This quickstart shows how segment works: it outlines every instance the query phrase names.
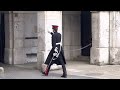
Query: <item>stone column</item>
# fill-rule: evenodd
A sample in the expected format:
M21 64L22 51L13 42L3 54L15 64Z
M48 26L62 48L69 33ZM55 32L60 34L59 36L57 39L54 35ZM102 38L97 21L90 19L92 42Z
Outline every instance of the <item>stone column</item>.
M40 69L41 69L41 64L44 63L45 57L44 58L45 46L45 12L43 11L39 12L37 14L37 28L38 32L37 30L38 34L38 45L37 58L37 68Z
M23 14L18 14L20 13L16 11L12 11L5 14L5 63L10 64L23 64L25 59L24 52L23 43L24 39L23 41L24 37L24 33L23 29L24 31L23 27L24 23L23 25Z
M81 25L80 20L81 22L80 18L81 20L80 16L81 18L81 12L79 11L64 11L62 12L62 16L63 22L62 20L63 24L63 41L64 49L65 59L68 60L81 60L81 50L74 51L75 50L81 48L80 41L81 37L80 34L81 36L80 30L81 32L80 28L81 30ZM73 51L69 51L72 50L73 50Z
M38 59L37 64L38 69L41 69L41 64L44 63L49 53L49 51L50 51L52 47L51 46L51 36L48 32L48 31L52 31L52 25L57 25L59 26L58 30L59 28L58 33L59 31L62 35L62 12L60 11L42 11L37 13L37 17L38 23L37 21L38 25L37 23L38 27L38 53L36 54L38 54L37 58L38 56L37 61Z
M103 12L92 12L92 45L90 59L91 59L90 62L92 64L96 64L101 65L110 63L109 62L109 12L105 11Z
M19 11L13 11L13 33L14 31L13 38L13 43L14 43L13 47L14 57L13 55L14 59L14 62L12 63L17 64L24 64L25 62L25 58L24 43L24 14L23 13L19 13Z
M110 64L120 64L120 12L118 11L113 11L115 12L110 12L110 22L111 20L110 27Z
M5 12L5 53L4 62L7 64L13 64L13 59L14 61L13 56L13 32L14 34L13 29L13 16L12 11L7 11L9 12Z

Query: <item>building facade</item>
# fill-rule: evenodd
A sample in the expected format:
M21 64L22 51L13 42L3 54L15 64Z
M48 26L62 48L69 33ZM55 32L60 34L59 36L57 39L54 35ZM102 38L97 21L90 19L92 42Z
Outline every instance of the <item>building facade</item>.
M5 11L0 13L1 27L5 27L0 31L4 30L4 36L2 36L0 40L4 39L5 45L1 43L1 48L4 47L4 55L0 56L4 56L4 60L0 60L7 64L22 64L30 62L37 62L37 66L39 70L41 66L41 65L45 60L51 48L51 35L47 32L52 30L51 26L56 23L59 27L59 31L62 35L62 44L64 48L65 56L66 60L77 60L88 59L91 65L92 64L102 65L107 64L119 64L120 62L120 48L119 50L120 44L120 13L119 11L90 11L89 14L84 14L87 12L79 11ZM80 49L82 48L91 43L93 45L85 50ZM3 21L2 18L3 18L1 15L4 14L4 19ZM1 35L3 35L3 32L1 32ZM3 52L2 50L1 53Z

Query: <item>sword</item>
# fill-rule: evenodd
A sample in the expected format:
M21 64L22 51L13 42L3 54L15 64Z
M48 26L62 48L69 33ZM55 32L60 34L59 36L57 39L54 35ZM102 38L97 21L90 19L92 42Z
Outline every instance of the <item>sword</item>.
M47 77L48 73L48 69L52 61L53 60L57 59L61 51L61 46L60 44L60 49L59 53L55 54L54 52L53 55L53 56L51 60L50 61L50 62L46 68L45 74ZM57 58L54 59L55 55ZM57 53L56 49L55 50Z

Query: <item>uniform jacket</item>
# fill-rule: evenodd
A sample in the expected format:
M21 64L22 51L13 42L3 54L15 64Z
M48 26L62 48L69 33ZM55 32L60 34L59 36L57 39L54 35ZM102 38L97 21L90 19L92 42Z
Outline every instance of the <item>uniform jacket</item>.
M54 51L55 47L57 47L59 51L61 46L61 50L59 55L57 59L52 61L52 64L54 64L54 63L58 65L62 65L61 64L59 61L59 59L62 59L64 62L65 65L66 63L64 55L64 52L62 46L58 45L56 45L56 43L60 43L61 41L61 34L57 32L53 32L55 33L51 33L52 37L52 48L48 55L47 60L46 58L45 64L49 64L53 56Z

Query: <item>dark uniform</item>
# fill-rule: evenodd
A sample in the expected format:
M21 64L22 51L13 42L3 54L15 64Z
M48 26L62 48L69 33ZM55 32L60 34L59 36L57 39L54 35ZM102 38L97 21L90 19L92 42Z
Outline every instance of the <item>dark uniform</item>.
M53 63L54 65L54 63L58 65L62 65L63 73L62 77L66 77L67 75L66 69L65 65L66 63L64 55L64 52L62 47L59 43L61 42L61 34L57 32L53 32L55 33L51 33L52 37L52 48L45 62L45 64L49 65L48 66L48 70L47 73L49 73L50 68ZM51 62L51 60L53 57L53 53L55 52L55 48L59 49L58 50L59 56L54 58L56 60L52 60Z

